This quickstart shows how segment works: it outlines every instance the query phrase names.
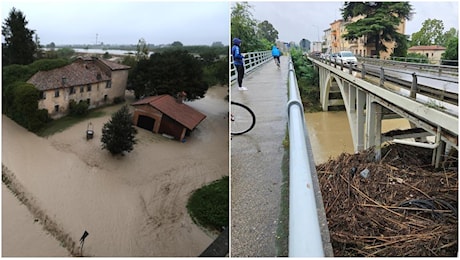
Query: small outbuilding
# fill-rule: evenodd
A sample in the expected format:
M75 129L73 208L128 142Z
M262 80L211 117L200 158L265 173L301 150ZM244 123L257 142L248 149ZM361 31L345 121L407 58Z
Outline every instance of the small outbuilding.
M206 117L204 114L183 103L183 97L175 98L169 95L160 95L158 96L151 96L135 102L131 105L135 108L133 115L133 124L141 128L151 131L155 133L164 134L171 136L175 139L181 141L193 131Z

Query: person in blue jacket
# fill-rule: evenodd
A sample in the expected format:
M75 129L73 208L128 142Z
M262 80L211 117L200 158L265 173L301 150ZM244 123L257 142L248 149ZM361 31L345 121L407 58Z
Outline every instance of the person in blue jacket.
M275 46L273 46L272 49L272 55L275 61L275 64L279 66L280 66L280 53L279 49Z
M238 82L238 90L248 90L247 88L242 86L242 82L244 77L244 57L241 53L241 45L242 41L238 38L234 38L233 41L233 45L231 51L233 58L233 62L238 74L237 80Z

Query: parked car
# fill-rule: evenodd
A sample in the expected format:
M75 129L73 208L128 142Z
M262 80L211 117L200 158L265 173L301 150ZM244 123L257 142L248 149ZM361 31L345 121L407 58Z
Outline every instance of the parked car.
M316 58L320 58L321 52L315 51L314 51L310 53L310 56Z
M350 64L354 66L356 66L358 63L356 58L351 51L341 51L337 53L337 62L339 65L342 61L343 63L343 64L348 66Z

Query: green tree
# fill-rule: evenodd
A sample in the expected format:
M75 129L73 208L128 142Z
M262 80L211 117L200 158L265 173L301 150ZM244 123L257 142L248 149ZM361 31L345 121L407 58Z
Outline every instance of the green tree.
M249 11L252 6L245 2L237 3L232 7L231 18L231 39L236 38L241 39L244 45L244 49L246 52L258 50L258 46L259 44L257 38L255 37L256 33L256 28L257 22L253 18L252 13Z
M65 48L60 48L57 50L56 51L57 58L60 58L69 59L73 56L75 55L75 50L69 47L63 47Z
M269 41L270 43L274 44L278 38L278 32L273 26L273 25L266 20L257 25L258 31L257 29L257 34L260 40L261 39L265 39Z
M211 47L224 47L224 44L222 42L218 41L217 42L213 42L211 45Z
M53 42L52 42L49 44L45 46L51 50L54 50L56 47L55 43Z
M451 37L447 43L446 47L446 51L442 54L442 64L445 65L449 65L458 66L458 37Z
M138 98L142 96L151 96L164 94L168 94L174 96L178 93L183 91L187 93L187 100L193 100L203 98L208 88L207 84L203 79L203 70L201 62L195 58L186 51L182 50L170 50L162 53L156 53L150 56L149 60L140 60L137 65L133 70L131 76L128 80L135 92L135 96Z
M39 91L32 85L27 83L22 82L18 82L11 85L7 90L8 91L7 95L10 99L8 103L10 106L8 110L9 116L16 122L27 129L31 131L36 131L40 129L47 121L47 115L43 121L41 120L43 119L42 112L38 108Z
M34 41L34 30L31 30L26 27L28 22L22 12L14 8L13 7L8 16L5 20L2 26L2 32L5 42L2 46L2 52L3 65L16 64L22 64L24 65L33 62L37 47Z
M123 107L114 114L109 122L105 123L102 129L102 135L101 139L102 145L102 149L107 149L112 155L116 155L125 152L129 152L133 150L133 147L136 142L135 137L137 131L132 125L132 116L126 104Z
M344 6L341 10L343 18L348 21L351 17L363 16L363 18L346 25L347 33L342 37L347 40L353 40L365 36L369 43L375 43L375 54L371 55L379 55L380 51L387 51L387 47L382 43L387 42L395 41L403 39L397 31L397 28L401 21L409 18L412 8L409 2L345 2Z
M407 53L409 42L408 38L406 35L400 34L401 35L397 35L396 41L397 43L391 55L393 57L404 57L408 54Z
M203 72L203 77L207 84L212 86L217 84L226 85L228 84L229 69L228 56L225 56L225 57L206 65Z
M137 60L148 59L149 51L148 45L144 39L142 37L141 40L140 38L136 47L136 56Z
M443 34L444 26L442 20L432 19L428 19L423 22L422 27L418 32L412 34L411 39L411 46L436 45L443 45Z
M453 28L450 29L444 33L442 39L442 43L439 45L447 47L448 43L451 38L458 38L458 33L459 33L457 29Z
M183 44L179 41L175 41L170 45L173 47L183 47Z

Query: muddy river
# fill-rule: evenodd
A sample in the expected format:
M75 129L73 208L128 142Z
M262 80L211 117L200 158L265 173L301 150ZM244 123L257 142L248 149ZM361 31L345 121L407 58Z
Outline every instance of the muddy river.
M313 156L316 164L319 164L325 162L330 158L334 158L344 152L349 153L354 153L352 137L347 116L345 111L329 111L327 112L305 113L305 117L310 140L314 152ZM385 132L396 129L401 129L401 130L410 128L408 120L404 119L392 119L382 121L382 132Z

